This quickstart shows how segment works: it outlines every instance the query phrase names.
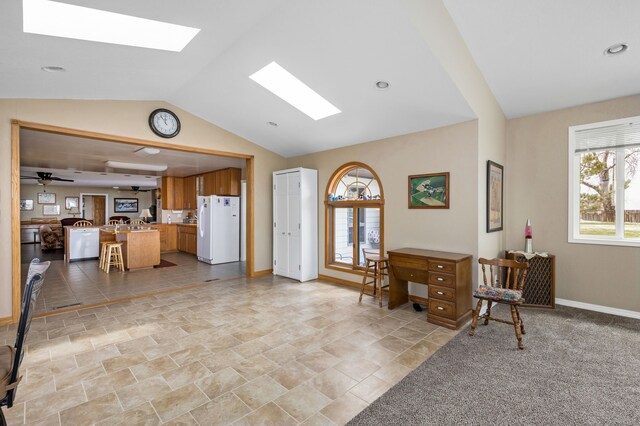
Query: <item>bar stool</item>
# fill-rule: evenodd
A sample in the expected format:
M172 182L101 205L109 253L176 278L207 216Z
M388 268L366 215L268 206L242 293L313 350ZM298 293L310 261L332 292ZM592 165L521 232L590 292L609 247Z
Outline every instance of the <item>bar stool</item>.
M361 302L363 294L367 294L374 297L378 294L379 306L382 307L382 288L388 287L388 284L383 286L384 276L388 276L389 263L388 262L388 257L377 254L373 254L365 252L364 255L366 261L365 272L362 283L361 294L360 292L359 302ZM365 288L370 284L373 288L372 293L365 293Z
M106 273L109 273L110 267L111 265L122 271L125 270L123 262L122 249L122 242L109 242L105 244L107 252L106 252L104 269Z
M100 242L100 252L99 263L99 267L101 270L105 270L106 259L107 253L107 245L111 242L106 242L102 241L104 242Z

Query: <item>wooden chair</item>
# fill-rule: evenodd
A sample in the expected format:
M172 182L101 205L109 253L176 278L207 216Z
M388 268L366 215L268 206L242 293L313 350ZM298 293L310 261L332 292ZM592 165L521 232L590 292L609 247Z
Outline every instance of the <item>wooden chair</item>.
M133 218L135 219L130 219L129 224L134 225L139 225L146 224L146 222L144 219L138 218Z
M388 270L389 266L388 261L388 257L379 255L379 250L377 250L370 252L363 248L363 254L365 258L365 272L362 283L361 292L359 298L360 303L364 294L368 294L374 297L378 295L379 306L382 307L382 289L389 286L384 284L384 277L388 275ZM372 286L372 293L366 293L365 290L367 286Z
M19 374L19 368L23 358L24 343L30 327L31 320L40 291L44 283L45 272L50 267L50 262L40 262L37 258L32 260L27 275L27 283L24 289L20 318L19 320L16 339L14 346L0 346L0 425L6 426L6 420L2 411L1 407L5 406L10 409L14 403L17 387L22 378Z
M109 220L107 224L111 226L116 225L118 225L124 223L120 220Z
M91 221L85 220L81 220L76 222L73 224L73 227L89 227L93 226L93 223Z
M519 349L525 349L521 339L525 331L518 307L525 302L522 296L528 264L506 259L488 259L480 258L478 262L482 265L483 279L484 285L480 285L473 295L478 301L476 308L473 312L472 322L469 335L473 337L479 319L484 319L484 325L488 325L489 320L510 324L514 326ZM491 307L495 303L510 305L512 321L491 317ZM488 302L486 313L480 316L480 311L484 300ZM486 265L489 265L489 274L487 274Z

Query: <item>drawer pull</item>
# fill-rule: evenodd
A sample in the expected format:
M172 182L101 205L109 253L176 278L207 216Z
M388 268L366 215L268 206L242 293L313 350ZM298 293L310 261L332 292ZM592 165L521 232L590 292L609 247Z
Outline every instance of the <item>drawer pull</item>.
M437 309L440 310L444 310L446 309L440 306L438 306Z
M437 278L436 279L436 280L441 282L445 280L444 279L440 277L439 277Z
M444 295L444 292L440 291L435 292L439 295Z
M442 269L445 267L442 265L437 265L437 268Z

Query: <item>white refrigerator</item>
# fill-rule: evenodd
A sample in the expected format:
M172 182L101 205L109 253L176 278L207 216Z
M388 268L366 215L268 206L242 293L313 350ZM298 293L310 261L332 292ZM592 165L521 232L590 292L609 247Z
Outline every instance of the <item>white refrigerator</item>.
M211 264L216 264L240 261L240 197L221 196L198 196L198 213L197 256L200 261Z

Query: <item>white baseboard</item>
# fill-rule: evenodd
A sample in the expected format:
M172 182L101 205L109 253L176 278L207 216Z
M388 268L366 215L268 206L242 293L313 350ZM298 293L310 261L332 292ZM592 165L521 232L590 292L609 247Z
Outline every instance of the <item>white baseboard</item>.
M640 319L640 312L609 307L605 306L598 305L580 302L564 299L556 298L555 301L556 304L566 306L599 312L631 318Z

